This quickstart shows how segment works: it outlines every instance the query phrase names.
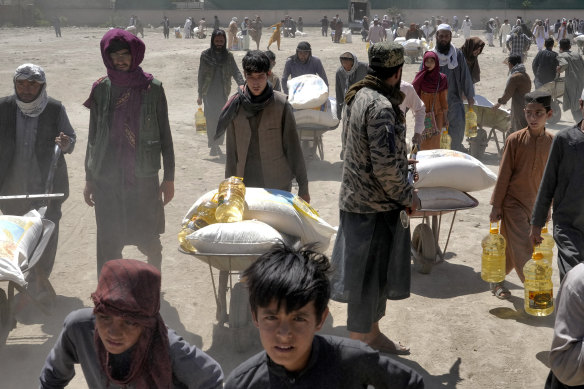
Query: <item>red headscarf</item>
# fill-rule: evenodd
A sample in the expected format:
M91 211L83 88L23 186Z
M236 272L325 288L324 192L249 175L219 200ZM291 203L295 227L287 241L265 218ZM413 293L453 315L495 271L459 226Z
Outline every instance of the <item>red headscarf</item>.
M427 93L432 93L439 92L448 88L448 84L446 75L440 72L439 59L437 54L432 51L427 51L424 55L422 64L423 64L421 71L417 73L412 84L418 95L423 91ZM427 58L433 58L435 62L435 66L431 71L424 65Z
M138 341L131 349L131 358L130 369L127 376L120 380L111 377L110 355L105 348L96 329L94 339L100 365L110 381L122 386L132 383L137 389L156 388L170 388L172 383L172 370L167 329L164 322L159 313L161 276L159 271L154 267L143 262L131 259L122 259L107 261L101 271L97 289L91 296L95 305L94 312L114 316L121 316L137 323L143 327L143 331Z

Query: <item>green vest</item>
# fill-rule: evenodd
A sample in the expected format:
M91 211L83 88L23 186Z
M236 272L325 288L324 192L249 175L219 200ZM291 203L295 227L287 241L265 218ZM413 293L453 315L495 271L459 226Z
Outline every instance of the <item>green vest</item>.
M157 175L161 167L161 149L160 134L156 109L162 90L162 83L154 78L148 88L143 94L141 105L140 125L136 152L135 175L139 177L148 177ZM93 142L88 140L86 163L86 167L91 173L94 178L98 178L106 150L109 145L109 138L111 119L110 105L111 91L111 81L106 77L96 86L93 92L93 99L96 105L96 133Z

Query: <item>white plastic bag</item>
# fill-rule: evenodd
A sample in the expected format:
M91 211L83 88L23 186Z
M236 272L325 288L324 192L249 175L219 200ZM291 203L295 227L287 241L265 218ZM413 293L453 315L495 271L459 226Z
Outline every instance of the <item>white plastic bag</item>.
M37 211L32 211L23 216L0 215L0 280L10 280L15 282L22 286L26 284L21 268L27 263L42 235L43 230L41 218Z
M289 101L294 109L309 109L319 107L327 101L328 97L328 87L322 79L318 75L312 74L305 74L307 75L298 76L287 81L287 84L289 92Z
M464 192L478 191L489 188L495 184L498 176L477 159L467 154L453 150L437 149L420 151L417 155L418 162L416 166L419 175L419 179L415 184L415 188L436 187L448 187Z
M267 224L256 220L247 220L245 221L230 223L217 223L206 226L194 232L186 237L189 242L198 252L214 254L262 254L266 252L275 244L282 239L282 235L276 230Z
M274 189L254 188L246 188L244 220L259 220L271 226L279 232L301 238L299 243L304 244L314 243L317 251L324 252L328 248L332 235L336 233L336 228L330 225L323 219L299 197L289 192ZM217 191L213 190L201 196L183 218L183 223L187 223L198 206L203 202L211 199Z
M325 104L321 105L319 109L311 109L295 110L294 113L296 124L301 126L313 124L317 126L328 127L335 127L339 125L339 120L336 116L336 99L329 98Z

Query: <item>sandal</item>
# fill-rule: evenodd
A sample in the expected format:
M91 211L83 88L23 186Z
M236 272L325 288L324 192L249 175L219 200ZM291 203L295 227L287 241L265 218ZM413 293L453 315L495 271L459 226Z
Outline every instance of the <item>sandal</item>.
M511 293L509 289L504 286L502 282L500 283L491 283L491 291L495 297L496 297L503 300L504 299L509 299L511 295Z
M399 355L410 355L410 348L403 346L399 341L397 344L385 336L385 335L381 333L367 345L378 352Z

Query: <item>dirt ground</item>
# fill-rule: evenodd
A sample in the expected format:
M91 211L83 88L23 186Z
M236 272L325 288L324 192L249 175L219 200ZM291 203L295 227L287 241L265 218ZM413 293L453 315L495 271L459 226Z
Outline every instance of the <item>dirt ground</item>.
M524 313L522 285L515 273L508 276L513 296L507 301L496 300L480 277L481 238L488 233L491 189L471 193L481 203L474 209L457 213L444 261L427 276L412 271L412 294L409 299L388 303L387 315L380 323L385 334L411 347L411 355L396 358L423 374L428 388L542 388L549 370L547 362L555 317L535 318ZM11 332L6 346L0 349L0 377L4 388L31 388L38 385L38 373L60 330L64 317L68 312L91 304L90 295L96 286L94 211L83 202L84 164L89 111L81 105L89 94L92 83L106 72L99 51L99 42L106 30L95 28L63 28L63 38L57 39L50 28L0 29L0 96L13 94L12 75L18 65L29 62L43 66L47 75L49 95L62 101L78 136L75 152L67 157L71 186L71 196L64 205L58 254L51 281L58 295L56 308L51 316L33 315ZM208 266L195 258L177 252L177 235L183 215L200 195L216 187L223 176L224 160L209 156L206 137L195 134L196 83L200 52L209 46L209 40L163 39L162 30L146 30L145 40L147 51L142 67L163 82L167 95L176 156L176 197L166 208L166 233L162 236L163 246L162 314L167 324L192 343L203 349L221 364L226 375L236 366L262 348L257 344L245 353L234 352L227 329L217 327L215 316L216 305ZM338 226L338 196L342 163L339 159L341 133L338 129L324 134L325 161L311 161L307 164L312 204L329 223ZM340 54L349 50L366 62L365 44L354 34L352 43L335 45L316 28L306 28L306 38L282 38L282 51L277 51L276 72L281 75L286 57L293 54L299 40L309 40L315 55L323 61L332 92ZM476 92L492 101L501 96L507 78L507 67L502 62L505 56L498 47L486 47L480 59L482 81L476 85ZM346 336L346 306L331 301L331 316L322 332ZM483 162L496 173L499 163L495 142L490 141ZM420 64L406 64L402 79L411 82ZM444 247L452 214L446 214L443 221L440 243ZM81 369L69 387L86 388ZM556 130L572 125L571 115L565 113L561 122L551 129ZM129 247L123 254L130 258L144 258L135 248ZM527 64L531 76L531 62L538 48L531 47ZM556 291L559 283L557 268L554 262L554 282ZM268 36L265 29L260 48L265 50ZM238 51L233 53L239 65L244 52ZM452 39L457 48L463 44L463 37ZM413 118L408 114L410 133Z

